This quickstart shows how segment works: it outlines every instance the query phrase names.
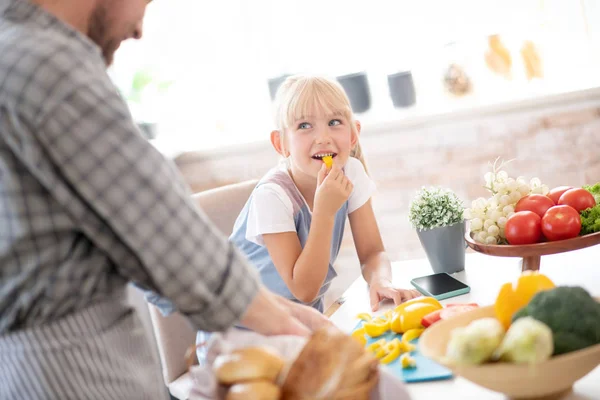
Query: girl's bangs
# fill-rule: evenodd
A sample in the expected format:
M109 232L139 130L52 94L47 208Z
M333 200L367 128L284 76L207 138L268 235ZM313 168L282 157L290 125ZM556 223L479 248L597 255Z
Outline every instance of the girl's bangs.
M347 98L341 87L337 87L331 83L321 79L315 78L296 82L299 87L294 90L289 90L296 95L288 101L289 106L286 115L286 125L289 129L297 120L310 116L323 115L339 115L351 120L351 108Z

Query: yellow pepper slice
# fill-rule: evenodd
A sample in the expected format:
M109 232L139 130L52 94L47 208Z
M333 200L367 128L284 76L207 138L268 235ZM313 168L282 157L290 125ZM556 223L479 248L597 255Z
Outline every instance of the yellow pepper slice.
M397 359L400 355L402 351L401 344L402 344L398 339L394 339L385 346L385 350L388 351L386 355L380 359L383 364L388 364Z
M364 328L360 328L352 332L351 336L364 346L367 342L367 340L365 336L365 332L366 333Z
M401 365L403 369L407 369L416 368L416 363L415 359L411 357L408 353L406 353L402 355L400 359Z
M374 354L376 354L387 342L387 340L385 339L381 339L371 344L367 347L367 349L368 351Z
M363 328L365 329L366 334L372 337L377 337L382 335L390 330L390 322L387 320L375 319L370 321L363 324Z
M411 329L406 331L402 336L402 341L408 343L413 340L419 337L423 333L424 329L422 328L417 328L415 329Z
M372 319L371 315L367 313L361 313L356 316L356 318L357 318L364 321L371 321Z
M327 169L331 169L333 162L332 156L326 156L322 158L322 160L325 164L327 168Z
M532 298L537 292L551 289L555 287L554 283L546 276L536 271L525 271L519 278L516 284L511 283L507 283L502 286L495 301L494 308L497 319L501 322L506 329L510 327L513 314L529 303Z

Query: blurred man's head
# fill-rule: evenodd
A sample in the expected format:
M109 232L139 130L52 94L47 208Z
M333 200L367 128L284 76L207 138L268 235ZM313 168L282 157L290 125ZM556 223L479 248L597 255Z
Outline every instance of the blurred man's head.
M142 35L143 19L146 7L151 0L96 0L93 8L89 17L87 36L101 48L103 56L107 65L109 65L113 62L114 54L119 47L122 41L132 38L139 39Z

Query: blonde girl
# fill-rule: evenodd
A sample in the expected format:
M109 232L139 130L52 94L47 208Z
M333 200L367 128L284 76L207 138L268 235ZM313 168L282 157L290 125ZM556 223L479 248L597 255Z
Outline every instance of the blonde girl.
M272 146L285 159L285 163L273 169L260 180L238 218L230 239L249 258L259 271L263 282L270 290L285 297L312 306L323 313L323 297L336 273L333 267L341 245L346 219L348 217L364 280L369 284L371 308L376 311L382 298L390 298L397 304L419 295L417 291L397 289L392 286L390 261L386 255L370 199L376 187L367 174L359 143L360 123L354 119L349 101L342 87L334 80L317 76L294 76L288 78L279 88L275 101L275 119L277 128L270 135ZM333 165L329 169L323 159L329 157L333 158Z

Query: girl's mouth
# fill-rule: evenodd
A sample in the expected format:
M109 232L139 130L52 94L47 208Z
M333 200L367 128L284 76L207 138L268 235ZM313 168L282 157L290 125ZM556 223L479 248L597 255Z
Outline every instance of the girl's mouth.
M333 158L337 157L337 153L329 152L324 152L322 153L318 153L312 156L313 159L318 160L322 160L324 156L329 156Z

